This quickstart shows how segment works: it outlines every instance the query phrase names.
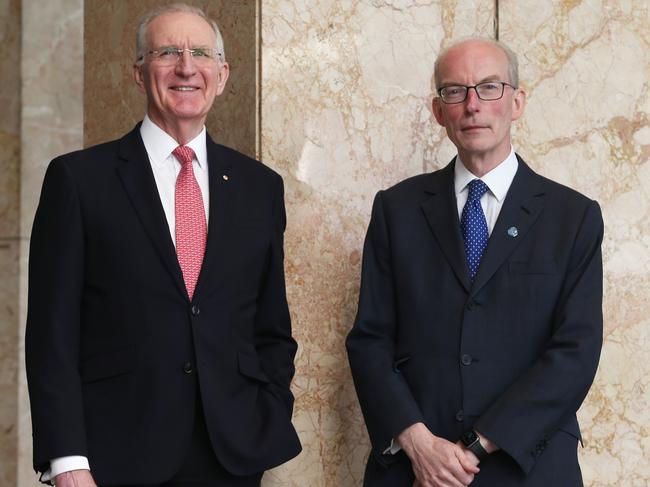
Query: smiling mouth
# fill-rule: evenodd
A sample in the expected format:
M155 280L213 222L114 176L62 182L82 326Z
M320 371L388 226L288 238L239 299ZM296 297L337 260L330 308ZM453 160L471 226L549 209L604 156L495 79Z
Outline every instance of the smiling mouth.
M198 88L189 86L175 86L171 87L172 90L182 92L189 92L198 90Z

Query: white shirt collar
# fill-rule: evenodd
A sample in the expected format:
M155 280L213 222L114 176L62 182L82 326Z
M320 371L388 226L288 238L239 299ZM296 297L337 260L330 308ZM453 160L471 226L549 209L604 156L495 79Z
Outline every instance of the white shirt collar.
M518 169L518 160L511 146L511 151L505 160L500 163L493 169L480 178L488 187L490 191L500 203L505 197ZM456 157L454 172L454 180L455 192L457 195L463 191L471 181L477 178L474 174L469 171L459 157Z
M147 152L152 164L161 165L165 163L179 144L175 139L158 126L146 115L145 116L140 128L140 133ZM207 165L206 130L204 125L200 133L186 145L193 149L200 168L204 169Z

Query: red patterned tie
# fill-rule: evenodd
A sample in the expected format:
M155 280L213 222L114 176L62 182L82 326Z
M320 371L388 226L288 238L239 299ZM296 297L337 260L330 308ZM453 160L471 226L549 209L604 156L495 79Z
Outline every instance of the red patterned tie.
M201 268L205 250L207 235L207 227L201 190L194 175L192 161L194 157L194 152L189 146L179 146L172 153L182 165L176 181L175 192L175 222L176 250L178 259L183 275L188 295L192 299Z

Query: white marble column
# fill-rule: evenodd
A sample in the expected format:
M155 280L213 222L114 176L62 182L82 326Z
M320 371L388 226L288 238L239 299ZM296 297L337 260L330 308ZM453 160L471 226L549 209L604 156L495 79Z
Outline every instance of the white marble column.
M16 420L17 414L17 375L18 354L16 348L18 329L18 289L19 285L18 264L20 241L19 237L20 143L20 77L16 75L20 64L20 0L0 0L0 57L3 63L0 72L0 105L2 114L0 118L0 485L15 486L16 478L17 438Z
M83 0L65 0L31 1L22 1L22 62L20 66L22 81L20 222L20 275L19 318L20 328L18 346L20 354L18 392L19 413L18 422L18 462L17 485L23 487L40 485L32 468L31 424L24 368L24 326L26 317L27 267L29 236L45 169L53 157L82 147L83 137Z

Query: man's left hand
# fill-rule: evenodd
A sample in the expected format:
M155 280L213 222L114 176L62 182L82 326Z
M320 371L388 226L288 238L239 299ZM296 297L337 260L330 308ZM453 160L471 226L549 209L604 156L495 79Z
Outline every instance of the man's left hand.
M89 470L75 470L62 473L56 476L54 482L56 487L97 487L97 486Z

